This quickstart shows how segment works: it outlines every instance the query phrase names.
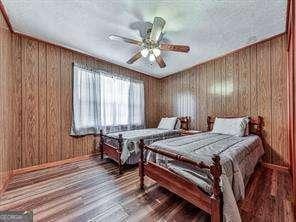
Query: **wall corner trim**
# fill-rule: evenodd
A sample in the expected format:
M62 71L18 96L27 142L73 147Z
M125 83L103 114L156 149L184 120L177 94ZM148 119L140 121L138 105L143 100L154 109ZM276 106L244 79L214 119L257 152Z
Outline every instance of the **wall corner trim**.
M11 24L7 13L3 4L1 0L0 1L0 10L8 26L8 27L12 34L13 33L14 33L13 29Z
M1 187L0 188L0 199L2 195L5 191L6 190L9 183L12 177L13 176L11 172L9 173L8 174L5 180L5 181Z

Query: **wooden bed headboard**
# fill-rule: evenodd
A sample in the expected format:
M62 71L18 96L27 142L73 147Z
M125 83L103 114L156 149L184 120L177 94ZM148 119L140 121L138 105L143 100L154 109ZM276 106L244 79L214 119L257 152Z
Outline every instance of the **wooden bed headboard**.
M179 127L183 130L188 130L190 129L191 117L189 116L186 116L182 117L178 117L178 121L179 119L181 123L181 127Z
M183 130L190 130L191 117L189 116L181 116L176 118L181 122L181 126L180 129ZM165 118L169 117L171 116L167 116L165 113L163 116Z
M255 134L261 137L262 139L263 133L263 128L264 124L263 119L261 116L252 116L248 118L250 119L249 123L249 131L250 133ZM236 117L212 116L208 116L207 119L208 131L212 130L213 125L216 117L225 118L238 118L240 117Z

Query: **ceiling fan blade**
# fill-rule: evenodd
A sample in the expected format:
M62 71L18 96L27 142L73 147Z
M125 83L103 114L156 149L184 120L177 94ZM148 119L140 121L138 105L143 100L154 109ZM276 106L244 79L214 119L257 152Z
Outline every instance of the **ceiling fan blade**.
M160 49L166 51L170 51L183 52L185 53L189 52L190 48L189 46L181 45L164 44L163 44L160 44Z
M141 52L136 53L132 58L130 58L127 62L128 64L132 64L133 63L137 60L142 57Z
M162 57L160 56L156 57L155 56L156 61L160 67L161 68L167 67L166 66L166 65Z
M134 44L141 46L142 44L142 42L140 41L128 38L116 35L111 35L110 34L109 39L112 40L122 41L127 43Z
M150 40L155 41L153 42L158 42L160 36L164 27L166 22L165 21L163 18L159 17L155 17L154 20L150 36Z

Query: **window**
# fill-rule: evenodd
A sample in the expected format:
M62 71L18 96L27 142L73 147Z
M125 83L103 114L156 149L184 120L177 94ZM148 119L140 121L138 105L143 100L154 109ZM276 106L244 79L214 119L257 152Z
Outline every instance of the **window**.
M73 69L73 118L71 132L72 135L97 134L101 128L107 131L115 131L131 129L144 128L144 85L142 81L135 80L128 78L110 74L103 71L93 71L74 64Z

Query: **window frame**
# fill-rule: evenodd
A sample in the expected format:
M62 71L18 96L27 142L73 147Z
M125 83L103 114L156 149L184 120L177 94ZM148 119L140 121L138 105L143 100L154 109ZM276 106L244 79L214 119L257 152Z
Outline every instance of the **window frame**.
M110 72L102 69L96 69L89 66L78 63L73 62L72 65L72 122L74 122L74 73L74 69L75 67L81 69L83 69L89 72L99 75L110 77L113 79L117 79L120 81L127 81L130 83L128 84L138 83L143 85L143 96L144 102L145 100L145 86L144 81L115 73L114 72ZM146 115L145 108L145 102L144 104L144 108L143 117L139 117L139 120L143 119L143 123L141 123L141 121L136 122L138 123L133 123L129 124L129 117L127 117L127 123L125 124L113 124L115 125L109 124L101 125L97 127L103 128L101 127L108 129L108 128L117 127L124 127L128 128L130 126L140 127L141 125L145 126L145 113ZM88 131L86 130L93 128L98 126L96 126L94 126L85 124L85 126L79 128ZM129 111L129 105L130 101L128 99L128 108L127 108ZM141 103L136 106L141 107ZM71 125L74 126L74 124ZM80 97L79 100L81 99Z

